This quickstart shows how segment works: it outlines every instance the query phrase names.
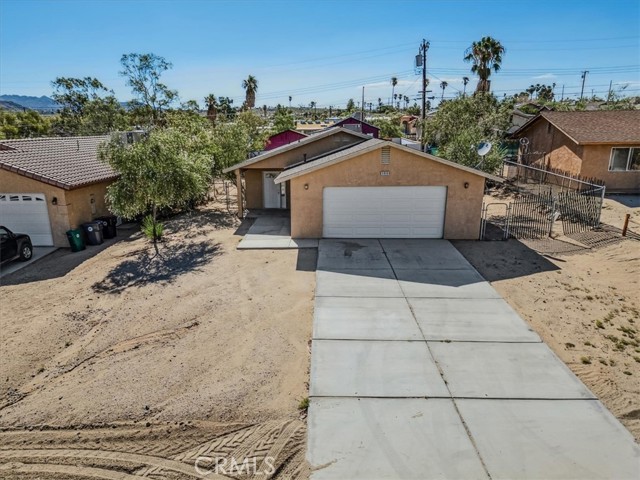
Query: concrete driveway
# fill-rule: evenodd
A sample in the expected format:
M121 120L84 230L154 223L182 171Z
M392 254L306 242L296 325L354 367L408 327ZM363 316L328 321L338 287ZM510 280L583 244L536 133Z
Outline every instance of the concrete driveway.
M449 242L441 240L321 240L319 245L312 353L307 456L313 470L312 479L450 478L537 479L640 479L640 450L629 433Z

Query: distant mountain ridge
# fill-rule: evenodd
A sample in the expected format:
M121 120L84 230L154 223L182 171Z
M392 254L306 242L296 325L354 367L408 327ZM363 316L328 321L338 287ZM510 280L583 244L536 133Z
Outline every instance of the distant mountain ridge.
M60 108L59 104L55 102L52 98L45 96L38 97L34 96L12 95L0 95L0 101L5 102L10 102L24 108L41 111L56 110Z
M10 101L0 100L0 108L5 110L12 111L23 111L24 107L14 102Z

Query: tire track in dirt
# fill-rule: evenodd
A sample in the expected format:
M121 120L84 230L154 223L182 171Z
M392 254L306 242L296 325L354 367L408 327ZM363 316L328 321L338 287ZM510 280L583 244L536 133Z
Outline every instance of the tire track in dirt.
M252 425L229 424L200 427L191 426L167 433L166 427L158 426L146 429L139 426L123 425L103 426L96 429L0 432L0 477L15 478L25 476L42 479L55 478L90 478L126 480L143 477L163 480L204 478L218 480L233 478L307 478L308 472L305 456L306 424L300 420L287 419ZM246 459L250 466L234 470L229 465L241 466ZM84 436L81 442L77 437L80 433ZM200 462L201 470L195 469Z
M90 478L110 480L139 480L139 477L121 472L97 468L72 466L68 465L34 464L9 463L0 466L0 472L22 476L28 474L46 474L61 475L84 478Z

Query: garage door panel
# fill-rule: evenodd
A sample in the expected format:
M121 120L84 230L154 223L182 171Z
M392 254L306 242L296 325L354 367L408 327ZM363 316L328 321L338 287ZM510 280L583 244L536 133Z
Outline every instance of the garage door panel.
M0 193L0 223L16 233L24 233L30 236L33 245L38 246L49 246L53 245L53 240L49 218L45 194L31 193L17 194L13 193L9 194Z
M337 238L443 238L446 197L446 186L435 187L326 187L323 194L323 236Z

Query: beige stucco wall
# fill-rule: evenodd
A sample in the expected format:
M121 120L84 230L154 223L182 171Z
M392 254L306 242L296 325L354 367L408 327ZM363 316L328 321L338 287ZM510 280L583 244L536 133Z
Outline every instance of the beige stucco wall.
M0 169L0 192L7 193L40 193L45 195L54 244L56 246L68 246L68 243L65 232L69 229L69 223L66 203L65 190L15 173ZM57 205L52 205L52 199L57 197Z
M323 202L323 188L328 187L353 186L447 186L447 196L444 238L451 239L478 239L480 219L484 189L484 178L422 157L418 155L391 147L391 159L389 165L381 165L381 149L376 150L291 180L291 229L293 238L318 238L322 236ZM386 170L390 172L389 176L380 176L380 170ZM464 182L469 182L469 187L465 189ZM308 183L308 189L303 188Z
M602 179L605 183L607 191L612 192L629 192L640 193L640 171L609 171L609 166L612 148L618 145L589 145L584 147L581 175L587 177ZM619 146L622 148L628 148L628 146ZM636 147L640 148L640 144Z
M108 215L109 213L105 199L107 187L111 182L103 182L67 191L66 195L69 223L72 228L78 228L81 224L100 216ZM95 213L92 212L91 201L92 197L95 201Z
M96 217L108 214L105 201L106 186L111 182L105 182L69 191L11 172L0 169L0 192L7 193L40 193L45 194L54 244L58 247L69 247L66 232L71 228L76 228L82 223L91 220ZM94 193L96 212L93 216L91 212L90 194ZM52 200L56 196L58 205L53 205Z
M596 178L604 181L608 191L640 192L640 171L628 172L609 172L609 165L612 148L619 145L579 145L544 119L537 122L525 131L523 135L530 139L529 152L541 152L535 155L526 155L523 160L530 165L550 167L587 178Z
M333 135L282 153L275 156L248 166L242 169L245 182L245 196L246 208L251 209L259 209L263 208L263 182L262 171L280 171L290 165L304 161L305 157L309 159L328 152L334 150L361 142L364 139L344 132L339 132ZM287 203L290 203L289 197L291 197L287 191Z
M523 159L523 163L539 167L549 167L561 170L573 174L580 174L582 166L583 147L578 145L567 136L547 121L542 119L529 128L524 135L530 140L528 152L534 152L534 154L525 155Z

